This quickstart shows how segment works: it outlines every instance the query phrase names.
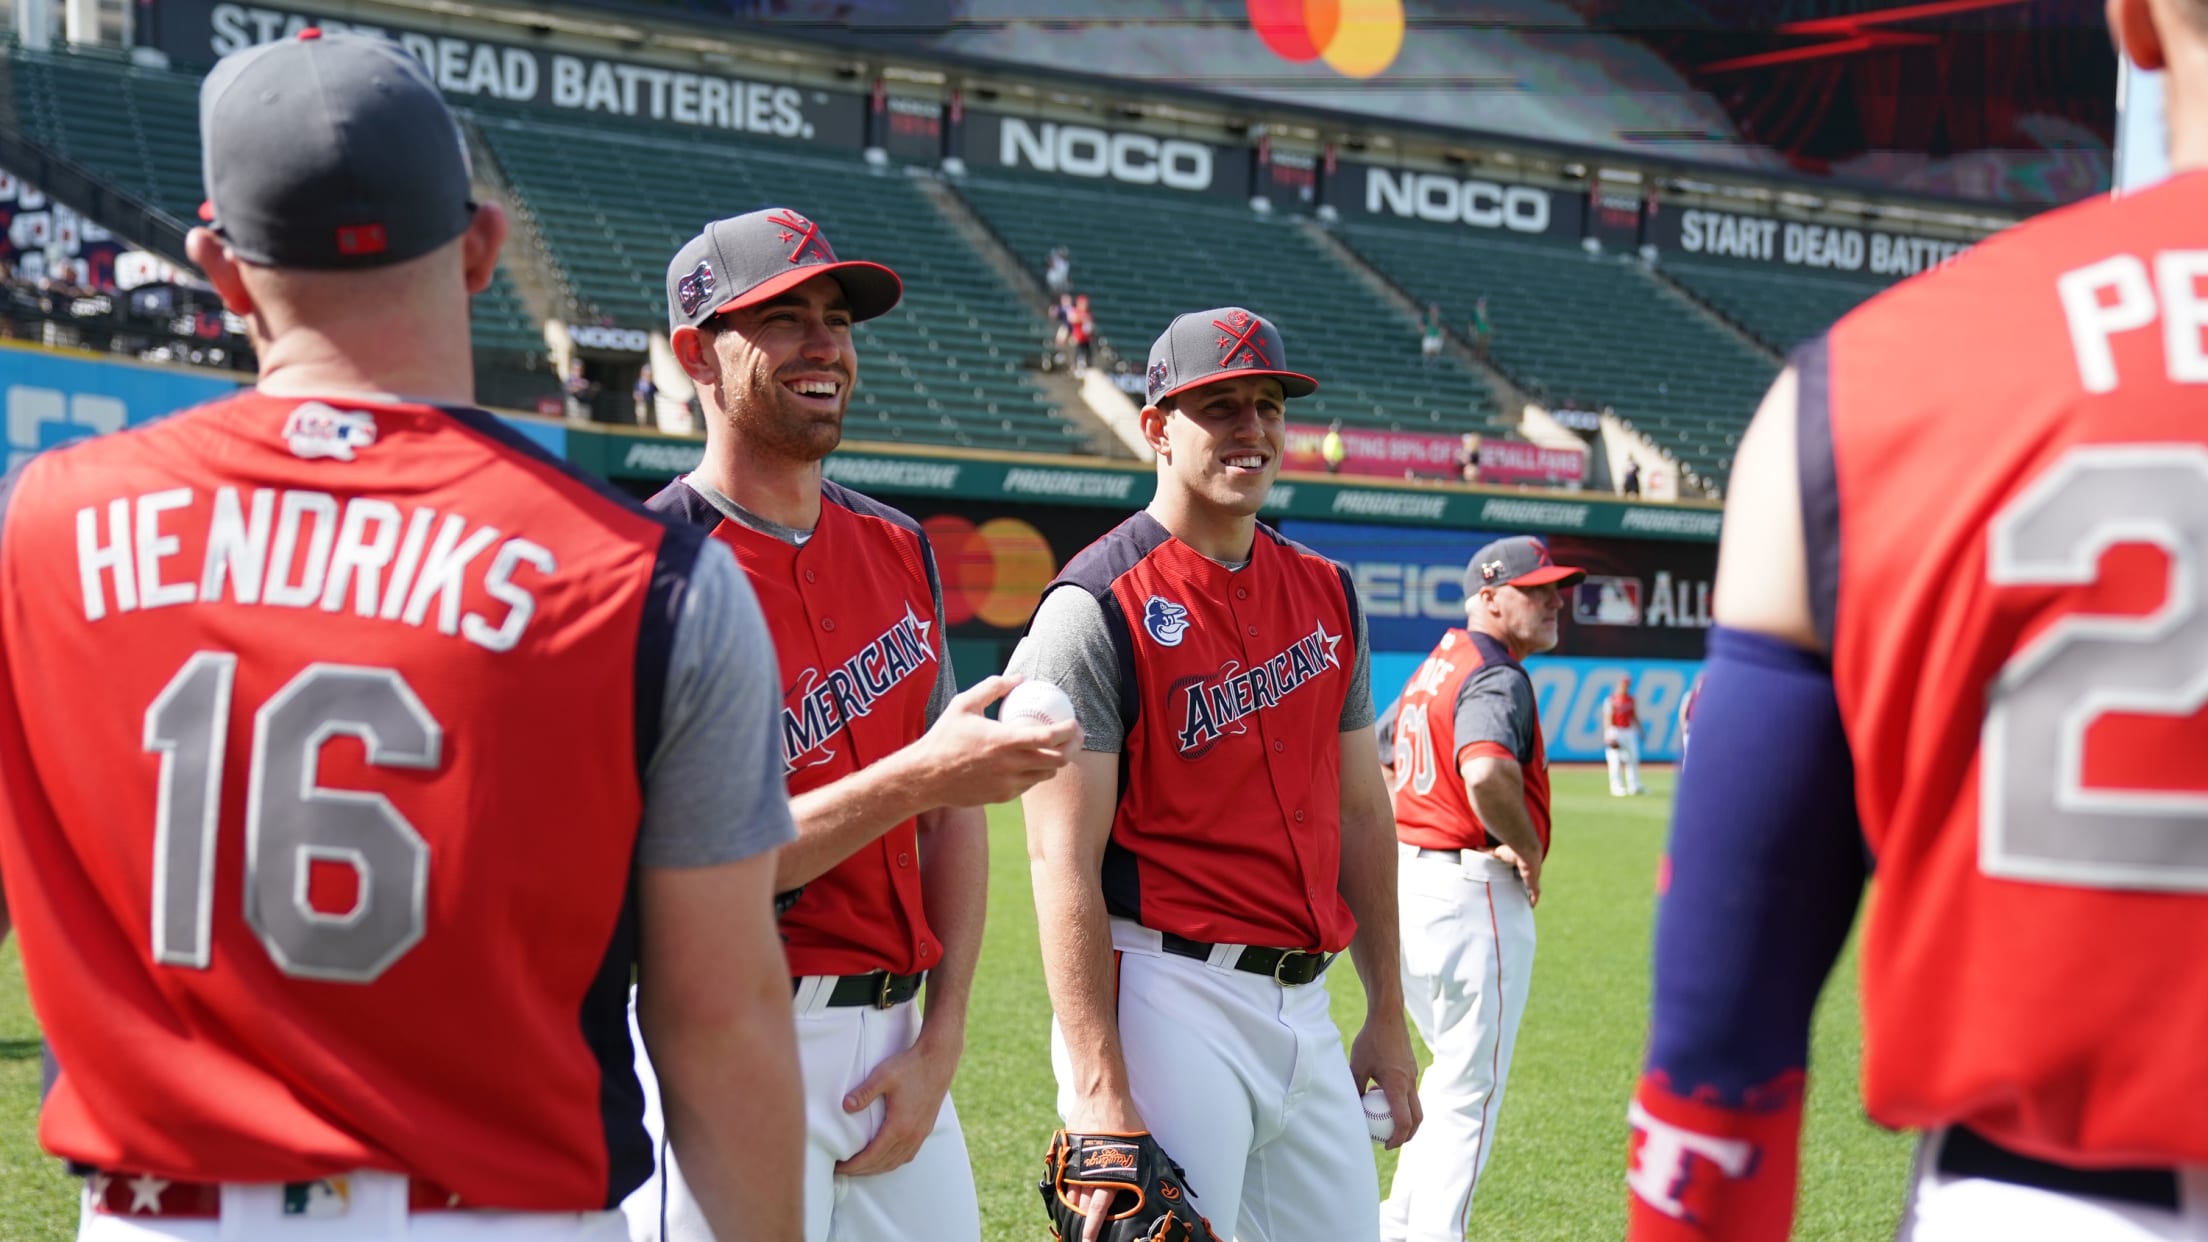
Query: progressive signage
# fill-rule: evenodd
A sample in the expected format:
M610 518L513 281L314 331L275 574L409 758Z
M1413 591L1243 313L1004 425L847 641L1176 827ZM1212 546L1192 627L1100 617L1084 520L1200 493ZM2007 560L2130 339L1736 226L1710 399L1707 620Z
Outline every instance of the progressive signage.
M1722 512L1714 505L1647 503L1594 494L1524 495L1371 480L1352 482L1311 474L1288 474L1275 483L1262 512L1267 519L1310 518L1340 522L1578 534L1715 544ZM852 445L823 462L825 477L862 491L901 496L945 496L1023 504L1091 506L1128 513L1149 503L1155 488L1151 467L1063 458L953 457L902 451L878 445ZM617 482L656 486L695 467L702 456L703 439L574 426L567 429L567 455L576 464Z
M1585 195L1564 193L1532 185L1445 173L1344 161L1328 183L1327 197L1344 216L1390 218L1456 226L1499 236L1578 241L1584 224Z
M1915 275L1950 262L1971 247L1967 243L1879 230L1820 224L1696 208L1665 206L1653 212L1648 225L1650 239L1663 253L1761 266L1819 271L1876 278L1883 282Z
M1074 178L1198 194L1248 198L1250 161L1247 151L1192 139L972 110L965 115L964 157L970 166L1029 171Z
M290 37L309 27L371 35L396 42L421 61L440 88L457 103L485 100L565 112L660 122L679 126L782 138L819 145L857 149L864 139L865 98L857 93L835 92L424 30L397 23L367 23L298 9L205 0L161 0L152 7L151 43L179 63L203 66L242 48Z

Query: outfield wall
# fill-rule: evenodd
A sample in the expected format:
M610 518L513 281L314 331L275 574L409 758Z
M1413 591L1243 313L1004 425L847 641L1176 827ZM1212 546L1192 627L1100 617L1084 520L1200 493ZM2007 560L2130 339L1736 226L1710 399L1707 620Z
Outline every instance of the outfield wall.
M1557 653L1530 661L1552 760L1600 760L1599 703L1621 675L1631 678L1649 724L1644 754L1655 761L1676 755L1676 709L1701 660L1715 566L1716 509L1643 504L1594 497L1352 484L1294 475L1278 484L1267 515L1284 533L1349 566L1367 615L1374 655L1374 696L1390 702L1443 630L1463 621L1463 567L1480 544L1505 535L1536 533L1547 539L1558 560L1591 572L1569 603ZM891 498L930 530L944 578L946 621L961 679L968 684L1002 667L1041 591L1068 559L1149 500L1155 481L1149 469L1083 459L928 453L858 444L829 460L829 477ZM238 376L0 342L0 380L11 465L45 448L142 422L236 391ZM636 494L648 494L697 462L700 440L620 432L518 415L500 417L546 450L613 479ZM1375 513L1395 518L1389 525L1339 519Z

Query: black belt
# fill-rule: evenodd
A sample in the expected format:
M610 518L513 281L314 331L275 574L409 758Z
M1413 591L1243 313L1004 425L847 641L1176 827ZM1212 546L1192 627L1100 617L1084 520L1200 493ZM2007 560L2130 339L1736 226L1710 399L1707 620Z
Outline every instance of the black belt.
M1287 950L1252 946L1245 948L1232 966L1236 970L1266 976L1284 985L1302 985L1312 982L1321 976L1333 959L1331 954L1299 950ZM1217 945L1192 940L1170 933L1161 933L1162 947L1168 953L1208 962Z
M868 1007L886 1009L909 1000L916 996L925 978L925 972L901 975L878 971L865 974L836 977L825 1004L830 1007ZM793 995L802 983L802 978L793 978Z
M2180 1209L2177 1172L2166 1168L2081 1169L2040 1160L2005 1149L1965 1127L1950 1127L1942 1138L1935 1168L1947 1176L1981 1178L2047 1190L2067 1195L2114 1200L2172 1211Z

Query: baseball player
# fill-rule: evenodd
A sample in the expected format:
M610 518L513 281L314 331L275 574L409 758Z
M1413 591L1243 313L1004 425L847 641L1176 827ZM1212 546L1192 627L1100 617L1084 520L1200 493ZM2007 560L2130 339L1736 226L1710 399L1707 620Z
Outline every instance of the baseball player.
M2142 69L2168 69L2170 181L2037 217L1873 301L1794 354L1741 442L1724 529L1696 758L1680 784L1658 923L1648 1067L1632 1105L1630 1236L1639 1239L1784 1239L1793 1211L1806 1047L1813 1002L1850 926L1870 863L1880 886L1861 939L1864 1105L1879 1124L1923 1132L1900 1237L2018 1241L2199 1238L2208 1227L2208 969L2208 803L2199 790L2208 726L2199 710L2208 654L2199 565L2208 551L2208 428L2202 424L2208 225L2208 8L2194 0L2116 0L2108 7L2124 50Z
M152 425L41 454L6 481L0 560L0 865L37 1017L61 1068L39 1119L42 1145L85 1170L81 1239L620 1240L619 1203L652 1167L624 1010L631 967L642 967L641 1029L682 1107L667 1118L675 1146L712 1174L697 1189L722 1239L798 1239L800 1098L771 900L776 848L793 834L777 764L768 634L727 549L659 522L473 409L467 298L490 282L506 223L496 205L474 205L460 133L425 71L393 43L314 30L223 59L203 82L200 107L211 225L188 235L189 254L254 337L260 386Z
M651 507L730 546L762 603L780 662L782 758L798 829L777 870L806 1098L805 1211L808 1242L881 1242L979 1237L979 1213L966 1147L948 1090L961 1053L986 900L987 835L981 805L1009 799L1064 764L1076 726L996 723L981 713L1014 682L997 676L956 697L935 558L920 525L901 512L824 479L820 462L837 446L857 367L852 325L890 311L901 297L900 281L886 266L837 259L818 223L792 209L774 208L713 222L675 254L667 274L672 351L699 391L709 435L702 465L652 498ZM691 1163L670 1158L627 1205L636 1239L711 1240L684 1180Z
M1492 541L1474 556L1465 573L1466 625L1448 630L1398 699L1393 790L1398 844L1403 989L1411 1015L1434 1058L1419 1090L1425 1124L1403 1151L1381 1218L1381 1236L1389 1242L1462 1242L1479 1180L1493 1147L1535 951L1534 909L1550 838L1550 794L1544 744L1533 688L1521 660L1556 646L1565 590L1585 577L1582 570L1556 565L1545 546L1530 536Z
M1010 666L1067 690L1086 739L1073 762L1024 798L1045 969L1054 1010L1053 1049L1060 1115L1072 1139L1123 1134L1183 1165L1196 1208L1226 1236L1287 1242L1374 1239L1378 1181L1359 1092L1377 1082L1392 1106L1394 1146L1416 1131L1415 1072L1399 990L1387 796L1377 763L1364 622L1348 572L1256 523L1284 451L1285 400L1314 392L1316 381L1288 369L1277 329L1252 311L1231 307L1180 315L1151 348L1142 429L1158 460L1154 501L1073 559L1047 591ZM1368 994L1368 1019L1345 1056L1321 976L1346 947Z
M1679 740L1679 762L1683 765L1685 761L1690 732L1697 702L1702 691L1703 676L1699 671L1682 697L1678 718Z
M1612 693L1605 702L1603 735L1612 797L1637 796L1644 792L1639 773L1640 749L1640 726L1637 705L1631 691L1630 677L1621 676Z

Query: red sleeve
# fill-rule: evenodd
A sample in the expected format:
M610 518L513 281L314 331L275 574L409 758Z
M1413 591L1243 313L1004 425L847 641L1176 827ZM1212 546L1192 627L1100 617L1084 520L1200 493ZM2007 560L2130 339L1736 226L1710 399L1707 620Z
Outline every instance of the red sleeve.
M1456 762L1460 769L1471 758L1482 756L1516 760L1517 756L1507 747L1498 742L1488 741L1475 741L1458 747Z
M1732 1108L1675 1094L1660 1072L1644 1074L1630 1106L1628 1242L1786 1242L1794 1213L1804 1076L1798 1069L1769 1085L1748 1107Z

